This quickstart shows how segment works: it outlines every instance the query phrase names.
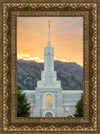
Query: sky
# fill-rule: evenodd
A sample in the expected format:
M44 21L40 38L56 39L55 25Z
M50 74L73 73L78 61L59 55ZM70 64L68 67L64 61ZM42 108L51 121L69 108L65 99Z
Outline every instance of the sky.
M75 62L80 65L83 66L83 17L17 17L17 58L19 59L30 60L34 60L38 62L43 62L44 60L44 47L46 47L48 43L48 21L50 21L50 36L51 46L55 47L54 48L54 58L55 60L59 60L63 62Z

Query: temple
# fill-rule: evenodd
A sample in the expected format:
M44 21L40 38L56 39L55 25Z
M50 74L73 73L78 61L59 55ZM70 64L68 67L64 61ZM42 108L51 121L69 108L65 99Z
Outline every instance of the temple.
M80 98L81 94L83 91L79 90L62 90L61 83L61 82L57 80L57 73L54 69L54 47L52 47L50 40L50 20L49 23L49 27L48 25L49 34L48 43L46 47L44 49L44 69L41 73L41 80L37 81L37 86L34 92L34 90L28 91L30 90L24 90L24 92L25 92L29 102L31 103L31 117L62 117L73 116L73 115L75 112L75 106L77 102Z

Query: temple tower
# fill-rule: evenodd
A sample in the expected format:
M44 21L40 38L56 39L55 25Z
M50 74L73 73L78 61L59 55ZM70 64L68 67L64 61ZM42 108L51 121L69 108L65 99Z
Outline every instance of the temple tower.
M63 115L62 102L62 93L61 82L57 80L57 74L55 70L54 72L54 47L51 46L50 37L50 22L49 20L49 24L48 28L49 32L49 36L47 37L49 37L47 46L44 49L44 71L41 72L41 80L38 81L37 84L35 98L35 105L36 109L35 109L36 111L35 112L37 113L37 117L41 117L42 115L42 117L51 116L56 117L56 116L58 117L62 115ZM60 110L57 110L58 109Z
M41 76L41 81L38 81L37 84L37 88L55 88L56 87L61 88L61 82L59 81L57 81L57 74L55 70L54 72L54 47L51 46L50 37L50 20L49 22L49 40L47 45L44 49L44 71L42 71Z

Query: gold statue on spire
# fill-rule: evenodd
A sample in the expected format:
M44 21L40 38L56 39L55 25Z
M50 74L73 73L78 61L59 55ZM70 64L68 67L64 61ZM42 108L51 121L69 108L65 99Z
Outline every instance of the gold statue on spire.
M50 27L50 19L48 23L49 25L49 29Z

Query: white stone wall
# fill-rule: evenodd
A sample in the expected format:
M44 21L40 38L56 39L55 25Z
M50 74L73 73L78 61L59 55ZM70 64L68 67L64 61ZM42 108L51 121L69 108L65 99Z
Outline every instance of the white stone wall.
M59 93L57 97L57 92L56 93L55 91L51 94L54 96L54 103L53 101L54 105L53 108L49 109L45 109L45 106L43 106L43 101L45 101L45 96L44 98L42 97L46 95L46 93L44 92L43 91L40 95L40 92L38 97L37 95L38 100L37 103L37 107L36 104L36 99L35 97L36 91L32 90L26 90L22 91L26 94L26 98L27 97L29 102L31 102L31 117L44 117L44 116L47 111L51 111L54 115L54 117L67 117L69 115L73 116L73 113L74 115L76 109L75 106L79 99L80 99L81 95L82 92L83 94L83 91L81 90L70 90L62 91L62 102L59 102L61 101L60 98L61 97ZM62 108L61 106L60 108L61 104L60 103L62 103ZM47 91L45 92L49 93L51 92L47 92ZM56 90L57 91L57 89Z

